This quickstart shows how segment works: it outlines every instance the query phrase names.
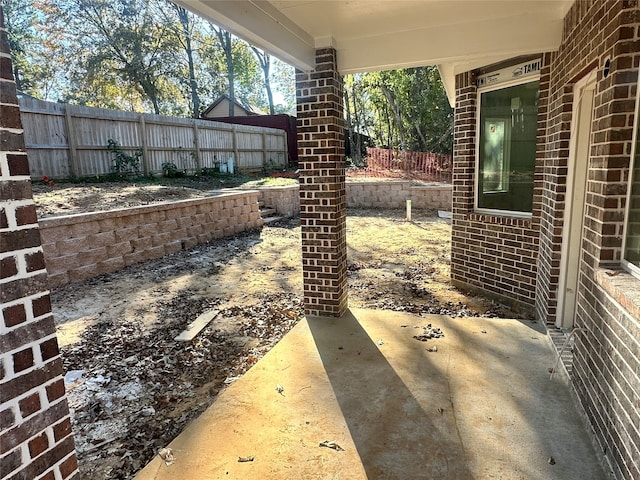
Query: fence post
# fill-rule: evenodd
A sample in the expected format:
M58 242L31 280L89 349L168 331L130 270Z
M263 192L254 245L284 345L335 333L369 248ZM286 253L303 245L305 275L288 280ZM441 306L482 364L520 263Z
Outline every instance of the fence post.
M139 118L140 132L142 146L143 156L143 169L145 176L148 176L150 172L150 160L148 157L147 139L146 132L146 124L142 113Z
M65 104L65 119L67 134L67 142L69 147L70 165L71 175L75 177L79 177L78 161L77 154L77 147L75 137L73 134L72 121L72 117L69 104Z
M197 120L194 120L193 127L194 135L194 139L196 159L196 168L199 175L201 171L201 155L199 137L199 128L198 130Z
M262 146L263 166L263 171L267 166L267 159L266 140L266 135L263 131L261 135L262 139Z
M288 135L287 131L283 130L282 129L282 133L284 142L284 162L285 168L289 168L290 164L289 162L288 141Z
M234 157L234 161L235 167L239 169L240 162L239 160L238 149L237 132L235 123L232 127L232 135L233 145L232 145Z

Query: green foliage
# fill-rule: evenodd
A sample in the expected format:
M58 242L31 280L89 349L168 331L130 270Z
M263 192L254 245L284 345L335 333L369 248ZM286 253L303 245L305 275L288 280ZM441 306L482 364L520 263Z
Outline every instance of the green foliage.
M175 163L167 162L166 162L162 164L163 176L169 178L174 178L179 177L184 175L184 172L179 170Z
M107 149L114 155L113 159L112 170L113 175L118 178L126 178L132 176L140 176L140 159L143 153L140 149L136 150L132 156L123 151L119 143L113 139L109 139Z
M219 171L219 168L202 168L200 172L203 177L211 177L216 178L229 179L234 177L234 175L227 173L223 173Z
M36 97L48 100L57 100L56 93L60 88L62 80L57 73L63 70L65 46L61 42L60 32L53 30L43 35L42 24L45 19L48 6L48 0L40 0L37 4L32 0L13 0L9 2L3 2L3 7L13 63L13 71L18 90Z
M272 57L269 65L244 42L234 36L221 35L199 17L164 0L10 0L4 8L16 79L20 89L39 98L63 101L97 107L195 117L208 105L233 87L236 100L269 111L270 104L266 91L263 67L268 67L269 82L273 90L274 112L295 114L295 88L293 68ZM345 104L352 131L372 137L377 147L452 153L453 114L435 67L403 69L345 76L345 90L349 97ZM224 49L226 37L230 39L230 57ZM359 165L360 159L352 152L354 162Z
M414 151L430 151L444 153L452 153L453 125L453 110L450 106L436 67L421 67L399 70L385 71L345 76L345 85L349 98L349 109L353 131L371 136L377 146L395 149Z
M165 0L10 0L4 8L16 79L21 90L38 98L97 107L180 116L198 117L202 110L230 88L227 78L228 66L219 39L206 22L199 17ZM231 35L235 96L242 103L255 105L264 110L269 110L260 66L248 44ZM293 68L273 58L273 86L283 93L285 98L278 111L291 111L295 106Z

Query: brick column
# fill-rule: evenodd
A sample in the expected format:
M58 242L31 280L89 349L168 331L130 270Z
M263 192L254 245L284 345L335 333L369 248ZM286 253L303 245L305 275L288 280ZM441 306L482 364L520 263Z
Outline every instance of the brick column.
M310 72L296 71L296 83L299 163L300 171L300 208L302 239L302 253L305 313L309 315L328 316L340 316L347 309L346 206L345 183L343 90L343 80L337 70L336 52L333 48L317 49L315 70Z
M0 6L0 311L2 316L0 322L0 463L2 479L65 479L74 477L77 472L77 464L59 353L47 284L47 277L34 204L31 191L29 166L26 154L9 49L2 11Z

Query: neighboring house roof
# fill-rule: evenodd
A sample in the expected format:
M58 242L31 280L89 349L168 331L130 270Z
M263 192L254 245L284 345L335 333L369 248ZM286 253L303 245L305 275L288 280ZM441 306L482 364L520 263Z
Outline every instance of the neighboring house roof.
M317 48L332 47L337 51L338 68L341 74L432 65L438 65L451 105L455 98L455 75L514 57L556 50L560 44L565 16L574 0L478 0L434 1L417 0L389 1L354 0L345 2L270 0L266 1L245 0L227 1L193 0L174 0L179 4L215 23L299 69L307 71L315 69L315 54Z
M257 107L252 105L248 105L240 103L236 98L233 102L236 108L238 108L245 112L246 115L266 115L267 113ZM222 94L206 109L203 112L201 116L206 118L217 107L222 103L227 104L232 101L230 97L226 94Z
M38 98L24 92L20 90L17 90L17 97L20 98L25 98L37 100L42 100Z

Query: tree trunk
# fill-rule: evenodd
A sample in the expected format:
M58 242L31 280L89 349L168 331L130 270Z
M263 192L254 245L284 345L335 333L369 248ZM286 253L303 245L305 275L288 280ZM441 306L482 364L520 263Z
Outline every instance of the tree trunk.
M274 115L275 113L272 90L271 91L270 81L266 80L268 79L268 73L265 73L265 87L267 95L269 105L269 109L270 115Z
M267 96L269 107L269 111L270 115L274 115L275 111L272 91L270 83L270 55L265 51L261 51L255 47L251 47L255 54L258 59L259 64L263 72L265 88Z
M403 128L402 119L399 106L395 100L395 95L387 88L383 85L380 86L391 108L400 138L400 150L406 150L406 143L405 136Z
M13 68L14 78L16 86L16 88L20 93L22 90L22 85L20 73L18 68L14 62Z
M360 165L362 161L362 138L360 128L356 131L355 148L355 153L352 149L352 157L356 165ZM355 86L355 83L352 83L352 97L354 112L354 116L355 126L360 127L360 124L358 114L357 98Z
M420 123L416 123L414 126L417 133L421 141L422 147L421 146L421 151L427 151L427 140L425 136L420 127Z
M235 114L235 95L234 74L234 70L230 40L230 35L227 33L229 37L229 48L227 56L228 81L229 83L229 95L230 99L229 110L229 116L234 118Z
M354 146L353 135L353 128L349 98L348 88L344 88L343 92L346 114L347 133L348 135L349 149L350 157L355 164Z
M184 8L176 6L176 8L182 28L185 44L184 42L185 51L187 55L189 76L189 81L191 97L192 111L192 118L199 118L200 102L195 75L195 69L193 57L193 50L191 41L190 20L187 12Z
M149 79L148 77L140 80L139 83L143 91L152 103L155 114L159 115L160 113L157 90L156 89L152 79Z
M232 118L235 114L235 100L234 77L234 72L232 44L231 33L224 30L213 25L212 26L218 37L225 54L227 69L229 100L229 107L228 116Z

